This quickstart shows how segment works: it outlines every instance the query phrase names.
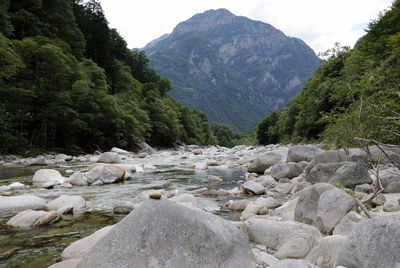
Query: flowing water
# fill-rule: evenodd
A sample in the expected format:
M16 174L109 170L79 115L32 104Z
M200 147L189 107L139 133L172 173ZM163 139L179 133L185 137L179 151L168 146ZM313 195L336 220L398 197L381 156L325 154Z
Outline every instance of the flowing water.
M182 159L182 153L167 151L158 153L148 158L127 160L123 164L148 165L155 166L155 170L150 167L142 173L135 173L132 179L119 183L100 186L75 186L71 188L44 189L34 187L12 192L13 195L30 194L38 196L47 200L51 200L63 194L82 196L87 202L87 210L80 214L67 216L55 224L49 226L33 229L28 231L14 230L5 225L9 218L17 213L0 215L0 267L46 267L56 262L60 258L62 250L71 243L94 232L102 227L113 224L121 220L122 216L113 214L112 209L115 201L131 200L143 191L158 189L165 189L168 193L186 192L203 187L219 189L231 189L237 186L237 181L243 177L245 170L237 169L223 169L216 167L211 167L207 170L194 170L192 167L194 163L204 160L205 156L192 156ZM30 186L34 172L41 168L51 168L59 170L64 176L68 176L66 170L77 170L85 172L92 163L85 162L70 163L66 162L58 165L42 167L0 167L0 185L8 185L14 182L20 182ZM239 215L227 212L218 208L233 196L216 198L206 197L200 197L200 203L209 211L230 220L238 219ZM215 175L222 178L223 182L217 184L206 181L209 175ZM227 156L216 155L214 159L218 161Z

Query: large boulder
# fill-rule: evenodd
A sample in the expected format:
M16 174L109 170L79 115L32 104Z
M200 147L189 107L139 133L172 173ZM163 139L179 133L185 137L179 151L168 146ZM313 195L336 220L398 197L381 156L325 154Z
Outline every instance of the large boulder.
M86 207L86 203L85 199L80 196L68 195L62 195L46 204L46 209L49 210L57 210L67 208L72 208L73 211L76 212Z
M351 211L345 215L336 226L333 232L333 235L348 235L348 234L351 229L353 225L361 221L366 219L355 211Z
M86 186L88 185L87 178L79 171L75 171L70 177L65 180L73 185L80 186Z
M65 179L61 174L59 171L52 169L40 169L35 172L35 173L32 180L33 185L37 185L39 186L43 184L51 182L51 183L58 184L62 184L65 180Z
M329 163L340 162L344 162L348 160L348 156L347 155L344 151L335 150L331 150L329 151L323 151L316 154L314 158L308 166L306 167L305 172L305 177L307 181L310 181L310 178L309 178L311 170L317 165L320 164Z
M397 169L392 169L384 172L380 177L383 188L383 192L388 193L400 193L400 170L396 168Z
M329 181L335 173L345 162L335 162L331 163L321 163L314 166L310 171L308 176L306 176L306 180L312 183L313 184L323 182L329 182Z
M270 152L263 154L255 158L248 168L248 172L253 172L261 174L263 174L266 169L279 162L284 162L282 156L282 155L277 152Z
M88 236L74 242L64 249L60 257L64 260L72 259L83 258L98 241L112 229L114 225L110 226L108 226L101 229Z
M347 239L343 244L339 252L337 264L345 266L350 268L355 267L376 268L399 267L400 263L400 215L388 216L378 217L358 223L352 229Z
M287 178L291 179L300 175L303 171L303 169L301 165L297 163L291 162L287 163L278 163L272 166L270 170L270 175L274 178L278 178L276 179L283 178Z
M297 145L293 146L290 146L288 150L287 162L293 162L310 161L314 158L315 154L321 152L322 150L315 146L311 145Z
M329 268L334 267L337 260L337 256L342 245L346 239L346 236L338 235L334 235L328 236L322 238L318 243L310 252L306 258L310 262L321 268Z
M97 161L97 162L102 163L109 163L111 164L116 163L120 163L121 161L121 159L118 153L112 152L104 152L106 153L101 154Z
M299 195L299 199L296 206L295 213L295 219L296 221L316 226L322 233L330 234L343 217L351 210L357 206L355 199L343 191L330 184L324 183L319 183L312 186L310 186L302 190Z
M60 218L59 214L55 211L38 211L32 210L28 209L30 210L25 210L19 213L10 219L7 223L7 225L17 228L22 228L22 229L42 226L56 221Z
M174 202L159 200L148 200L127 216L106 234L89 252L76 267L132 267L132 263L137 267L254 267L254 260L247 241L243 234L232 224L219 217L195 208L190 208Z
M336 170L335 174L330 178L329 183L334 184L340 184L346 187L350 187L352 188L357 185L367 183L365 184L369 184L373 182L369 175L368 170L364 163L360 162L347 162Z
M0 196L0 213L7 211L16 211L28 209L44 209L46 206L46 200L43 199L39 197L31 195L23 195L19 196Z
M296 238L302 238L308 241L310 241L309 245L308 250L311 250L311 248L317 241L321 236L321 234L318 229L313 226L296 222L288 221L278 221L254 218L251 218L245 222L247 229L248 235L250 240L255 243L264 245L271 249L278 250L284 245L288 242ZM306 256L309 252L304 252Z
M119 166L110 164L94 164L89 167L89 171L86 174L87 181L91 184L97 181L101 181L102 183L107 184L114 183L122 181L125 175L125 169Z

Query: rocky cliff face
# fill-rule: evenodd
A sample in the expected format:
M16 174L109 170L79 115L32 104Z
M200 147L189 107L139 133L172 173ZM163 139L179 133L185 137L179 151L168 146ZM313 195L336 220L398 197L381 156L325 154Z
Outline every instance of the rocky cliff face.
M198 108L207 114L211 123L221 123L229 125L235 129L245 129L258 121L269 113L282 107L300 91L301 87L305 81L319 65L320 61L312 50L300 39L288 37L283 33L268 24L243 17L236 16L224 9L210 10L194 16L188 20L177 25L172 33L161 37L149 43L144 49L150 59L150 66L162 75L170 78L175 89L172 95L183 104L192 108Z

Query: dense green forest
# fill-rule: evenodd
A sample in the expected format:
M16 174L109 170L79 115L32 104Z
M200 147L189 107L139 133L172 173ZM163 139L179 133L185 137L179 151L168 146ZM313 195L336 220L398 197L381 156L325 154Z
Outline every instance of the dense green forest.
M167 94L172 88L169 80L148 67L148 59L143 51L131 51L124 40L115 29L110 29L99 1L59 0L1 0L0 6L0 153L20 152L30 148L59 149L74 151L90 151L96 149L106 150L113 146L134 150L141 141L145 141L154 146L167 147L179 141L190 144L206 144L215 143L208 120L204 113L184 107Z
M391 9L380 14L378 19L370 23L366 35L358 41L354 49L337 46L326 53L327 59L307 82L300 93L283 109L270 115L259 123L257 130L257 139L260 144L297 142L322 141L339 146L355 146L372 140L385 143L400 144L400 0L395 0Z

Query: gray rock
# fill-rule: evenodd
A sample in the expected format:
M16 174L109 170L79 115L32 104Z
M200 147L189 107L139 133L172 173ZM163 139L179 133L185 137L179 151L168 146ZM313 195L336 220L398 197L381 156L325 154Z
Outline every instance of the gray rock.
M296 221L316 226L322 233L330 234L341 219L345 215L352 209L356 207L356 202L354 198L332 185L325 183L319 183L305 189L300 192L295 211L295 219Z
M70 161L74 158L73 157L65 154L57 154L54 158L54 160L57 162L61 162Z
M36 227L42 226L56 221L60 218L58 213L55 211L37 211L29 209L18 213L18 214L11 218L6 224L15 228L19 228L23 229L27 228Z
M359 148L350 148L349 151L349 153L347 157L347 160L353 162L359 162L365 164L365 165L368 164L368 154L363 150Z
M367 194L372 193L374 192L374 186L373 186L370 184L359 184L361 185L356 185L355 187L355 191L358 192L369 193Z
M255 218L251 218L245 222L250 240L255 243L264 245L272 249L277 250L283 245L289 241L299 237L306 238L315 241L322 236L318 229L313 226L296 222L288 221L278 221L261 219Z
M48 189L53 189L56 184L57 186L57 183L53 181L49 181L49 182L44 183L40 185L41 188Z
M31 195L23 195L21 196L0 196L0 212L9 211L15 211L29 209L44 209L46 205L46 201L44 199Z
M137 267L254 267L254 261L248 244L245 237L235 226L219 217L202 211L198 209L191 209L174 202L159 200L148 200L127 216L103 237L89 252L76 267L132 267L132 263Z
M128 155L132 154L130 152L123 149L117 148L118 147L113 147L111 150L111 152L124 155Z
M287 194L291 192L292 188L293 187L291 183L282 183L278 184L275 188L276 191L283 194Z
M322 150L315 146L311 145L297 145L293 146L290 146L288 151L287 162L293 162L310 161L314 158L315 154L321 152Z
M198 198L191 194L185 193L184 194L180 194L172 197L172 198L168 199L171 201L185 203L189 203L195 207L200 208L202 208L198 200ZM218 190L217 193L218 195Z
M253 249L252 250L254 257L255 255L256 263L262 265L270 266L276 264L280 261L277 258L272 255L271 255L256 248L255 248Z
M9 185L9 186L11 190L15 190L22 189L26 187L27 186L23 184L18 182L15 182Z
M94 164L89 167L89 171L86 174L86 176L88 183L93 183L96 181L100 180L105 184L115 183L118 182L122 181L125 175L125 169L116 165L108 164Z
M312 183L313 184L321 182L328 182L335 173L337 169L338 169L342 166L343 166L344 162L335 162L331 163L323 163L315 165L310 171L309 175L307 177L306 175L306 180Z
M334 267L337 260L337 256L342 244L345 242L347 236L337 235L330 236L324 237L320 240L316 246L314 246L306 258L306 260L315 265L321 268L329 268Z
M282 157L279 153L275 152L269 152L255 158L248 168L248 172L253 172L261 174L263 174L266 169L279 162L282 162Z
M317 238L313 236L306 235L302 236L303 235L298 235L298 236L288 241L281 246L274 255L278 258L281 259L302 259L306 257L309 253L311 250L313 246L317 244Z
M345 215L336 226L333 232L333 235L348 235L353 225L361 221L366 219L356 212L355 211L351 211Z
M117 153L111 152L105 152L98 158L97 162L102 163L111 163L109 164L115 163L119 163L121 162L121 158L120 157Z
M305 260L286 259L284 260L282 260L276 264L270 266L269 268L318 268L318 267Z
M308 166L306 167L305 172L305 176L306 180L309 180L310 172L316 165L325 163L342 162L348 161L347 160L347 156L345 152L336 150L332 150L330 151L324 151L316 154L314 158Z
M303 171L302 165L292 162L289 163L278 163L273 165L270 170L270 175L275 178L279 179L280 178L287 178L291 179L300 175Z
M273 209L278 207L282 204L276 200L272 197L262 198L264 197L259 197L255 202L255 204L259 204L269 209Z
M64 207L73 207L73 211L76 212L86 207L86 202L81 196L67 195L62 195L57 198L51 201L46 205L46 209L49 210L56 210L60 209Z
M388 212L393 212L400 211L400 207L399 200L388 200L384 203L383 207L383 211Z
M134 209L134 205L133 202L129 201L118 201L120 202L116 202L113 207L113 212L117 214L128 214Z
M241 186L244 190L246 193L258 195L263 194L265 191L265 187L260 184L256 182L252 181L248 181L244 183Z
M52 169L40 169L35 172L35 173L32 180L33 185L41 185L48 182L53 182L56 184L62 184L65 180L64 178L59 171Z
M0 192L6 192L11 190L11 187L6 185L2 185L4 186L0 186Z
M390 172L388 172L380 177L382 185L384 189L383 192L386 193L400 193L400 170L397 169Z
M207 162L198 162L200 163L196 163L194 166L195 169L198 170L204 170L208 169L208 167Z
M359 162L348 162L342 166L338 169L337 169L335 173L329 181L329 183L334 184L338 183L346 187L353 187L360 184L369 184L373 182L368 172L367 167L363 163Z
M400 215L388 216L379 217L357 223L352 229L349 235L339 251L337 265L343 265L350 268L354 267L375 268L400 267Z
M72 185L81 186L86 186L88 185L87 178L79 171L77 171L73 173L66 181L72 184Z
M64 249L61 255L62 260L74 259L79 258L79 259L85 256L96 243L114 227L114 225L110 226L108 226L101 229L88 236L74 242Z
M248 204L249 202L249 201L245 199L243 200L236 200L232 201L232 200L229 202L228 207L230 210L237 211L243 211Z

